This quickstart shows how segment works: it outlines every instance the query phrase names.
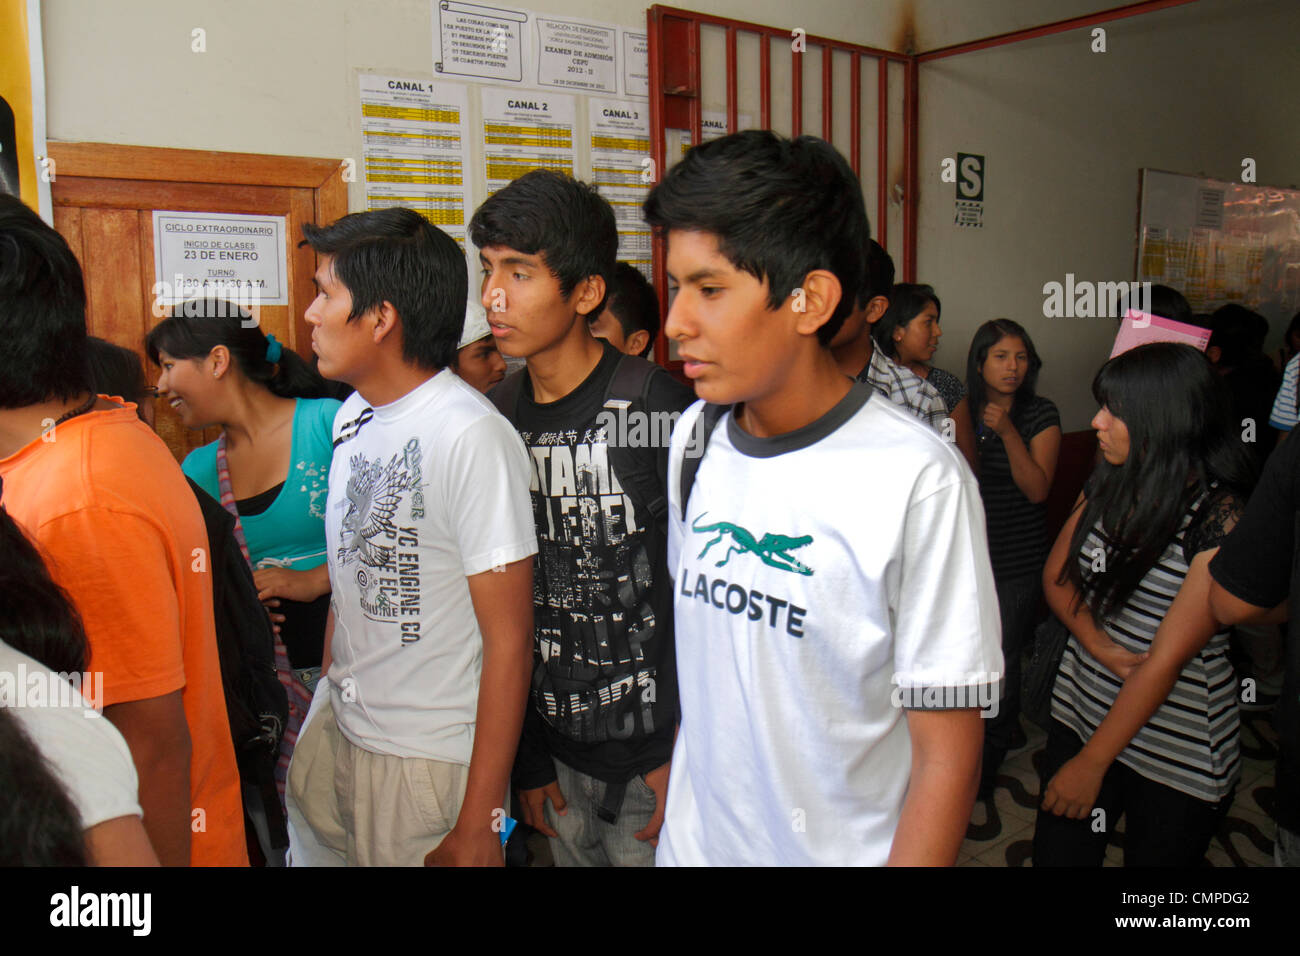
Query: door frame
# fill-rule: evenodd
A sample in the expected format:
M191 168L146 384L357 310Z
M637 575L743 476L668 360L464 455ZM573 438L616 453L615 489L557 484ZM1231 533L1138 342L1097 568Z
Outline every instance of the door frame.
M330 223L348 213L348 192L344 173L349 167L342 160L85 142L47 142L47 153L52 162L54 205L60 205L59 177L104 180L146 181L156 183L191 183L313 189L313 221L320 224ZM296 276L311 277L315 270L314 252L308 247L299 248L290 237L288 255L296 258ZM301 313L292 316L297 342L310 341L310 329ZM112 207L115 203L100 190L96 197L96 205ZM131 202L124 200L123 207L135 208Z

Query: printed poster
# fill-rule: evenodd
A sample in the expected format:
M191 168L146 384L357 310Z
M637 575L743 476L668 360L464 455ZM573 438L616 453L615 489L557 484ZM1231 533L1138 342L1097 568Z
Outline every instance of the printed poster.
M468 92L462 84L406 79L387 75L363 74L360 79L364 176L366 210L405 206L413 208L450 235L464 248L470 204L465 173L469 167Z
M197 297L212 296L245 305L288 305L286 217L153 210L156 294L161 303L173 305Z
M543 15L517 8L456 0L433 0L433 57L435 72L450 78L515 87L568 90L615 96L648 96L648 36L642 31L580 18Z
M484 161L488 197L492 195L510 182L533 169L548 168L573 176L575 172L574 129L576 114L573 96L530 90L509 90L486 87L481 90Z
M594 98L588 99L590 143L591 182L614 209L619 235L618 258L639 268L649 281L653 281L651 262L651 229L642 217L642 205L652 185L648 109L643 101Z

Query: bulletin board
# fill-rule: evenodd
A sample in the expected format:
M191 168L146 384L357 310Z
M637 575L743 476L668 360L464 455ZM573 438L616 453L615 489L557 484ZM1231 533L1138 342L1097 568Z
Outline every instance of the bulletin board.
M1268 317L1274 339L1280 338L1291 318L1300 310L1300 190L1218 180L1148 169L1141 170L1137 264L1137 280L1169 285L1183 293L1196 313L1208 313L1229 302L1238 302Z
M593 184L614 209L619 237L618 258L637 267L652 280L650 229L641 217L641 206L655 179L649 163L648 65L645 30L494 5L432 0L431 72L420 74L357 70L360 154L351 208L413 207L471 251L465 230L476 206L510 182L533 169L552 168ZM477 284L477 267L470 265L471 282Z
M398 206L414 208L471 252L466 230L474 210L488 197L531 169L552 168L593 184L614 210L619 237L618 258L638 268L653 282L651 230L642 217L642 204L657 178L651 159L648 50L646 29L539 13L525 9L451 0L432 0L431 71L424 73L362 69L356 71L354 114L360 144L349 207L368 210ZM676 161L691 144L686 130L668 130L668 165ZM706 110L702 139L726 135L726 113ZM477 286L477 266L469 262L471 285ZM752 126L752 116L745 114L738 128Z

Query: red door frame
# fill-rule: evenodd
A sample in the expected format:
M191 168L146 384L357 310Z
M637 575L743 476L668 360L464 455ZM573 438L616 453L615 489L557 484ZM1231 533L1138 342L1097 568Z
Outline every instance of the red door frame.
M850 54L850 165L860 175L860 82L862 57L875 58L879 73L877 115L878 132L877 239L883 245L886 237L887 181L888 66L892 61L905 65L903 132L904 172L902 281L914 281L916 264L916 228L919 170L919 66L923 63L1087 27L1190 3L1196 0L1144 0L1107 10L911 55L807 34L805 45L822 49L822 138L832 138L832 52L839 51ZM651 150L656 182L666 166L666 128L689 129L692 143L701 143L700 25L706 24L726 29L727 130L734 133L737 123L736 37L741 32L759 35L760 128L771 128L771 38L791 40L793 31L656 4L647 10L650 100ZM792 50L791 131L796 135L802 132L802 53ZM656 237L651 245L655 276L664 276L665 252L663 240ZM655 348L656 360L668 366L667 342L661 329ZM667 311L666 281L657 282L662 317Z

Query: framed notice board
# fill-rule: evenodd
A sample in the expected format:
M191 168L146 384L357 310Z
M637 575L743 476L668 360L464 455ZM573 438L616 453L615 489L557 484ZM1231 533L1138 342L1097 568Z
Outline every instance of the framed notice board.
M1141 172L1137 253L1137 279L1169 285L1185 295L1195 313L1207 313L1229 302L1238 302L1265 315L1270 321L1273 339L1280 338L1291 318L1300 310L1300 190L1210 179L1143 168Z

